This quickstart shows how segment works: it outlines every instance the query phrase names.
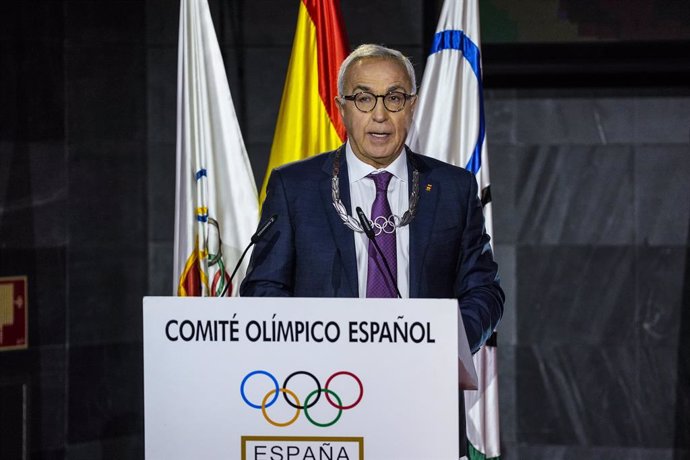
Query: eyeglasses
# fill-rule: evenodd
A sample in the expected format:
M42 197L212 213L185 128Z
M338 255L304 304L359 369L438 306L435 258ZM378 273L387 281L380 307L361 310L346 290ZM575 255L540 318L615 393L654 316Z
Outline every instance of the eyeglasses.
M382 98L384 106L389 112L400 112L405 106L406 101L416 96L413 94L408 94L398 91L392 91L384 95L376 95L369 92L359 92L355 94L346 96L341 96L343 99L354 102L356 108L362 112L367 113L373 111L377 103L379 98Z

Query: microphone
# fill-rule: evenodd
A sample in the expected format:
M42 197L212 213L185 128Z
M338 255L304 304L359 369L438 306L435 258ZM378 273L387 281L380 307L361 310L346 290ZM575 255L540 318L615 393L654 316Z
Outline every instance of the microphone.
M220 297L224 297L235 276L246 254L252 245L256 244L263 236L267 232L269 228L273 226L277 219L279 215L274 214L262 225L260 226L250 239L250 243L245 249L235 267L227 283L221 292Z
M382 252L376 240L373 228L369 220L361 208L362 207L356 207L356 211L359 218L360 224L363 229L365 234L372 243L378 252L384 263L384 265L389 276L389 279L395 290L397 294L398 298L403 298L402 297L396 283L388 262L385 256Z
M370 221L360 207L356 207L356 211L358 215L360 223L367 237L375 243L376 247L378 247L375 241L375 236L373 228Z
M263 225L259 227L255 234L251 237L251 241L250 246L254 244L260 240L265 232L274 224L279 215L275 214L269 218Z

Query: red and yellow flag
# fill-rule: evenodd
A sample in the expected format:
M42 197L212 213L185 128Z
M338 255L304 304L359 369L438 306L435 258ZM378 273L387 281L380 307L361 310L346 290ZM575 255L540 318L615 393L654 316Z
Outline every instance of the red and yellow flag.
M271 172L275 167L319 153L336 148L345 141L345 130L334 99L337 95L337 75L340 65L349 52L341 13L339 0L300 0L297 26L279 113L273 140L267 172L261 192L261 202L265 197L266 185Z

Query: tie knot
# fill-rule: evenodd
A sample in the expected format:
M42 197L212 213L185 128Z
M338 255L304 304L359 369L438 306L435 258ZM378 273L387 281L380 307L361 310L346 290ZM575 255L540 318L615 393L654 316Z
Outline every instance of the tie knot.
M391 173L387 171L382 171L379 173L370 173L367 177L371 178L374 182L377 190L377 192L386 192L390 181L392 177Z

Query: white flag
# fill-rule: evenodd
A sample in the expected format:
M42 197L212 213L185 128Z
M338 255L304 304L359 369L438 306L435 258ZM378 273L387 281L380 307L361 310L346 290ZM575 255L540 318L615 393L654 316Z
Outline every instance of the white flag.
M248 257L233 280L233 287L228 286L230 275L257 226L258 214L257 190L235 112L219 47L206 0L181 0L178 63L177 140L176 208L175 219L174 293L178 295L213 296L237 294L237 287L245 273Z
M477 0L445 0L431 50L425 69L413 122L407 141L412 150L467 169L477 177L485 215L487 233L493 235L490 195L489 167L486 147L481 70L479 15ZM479 391L465 391L467 433L470 444L470 459L498 458L500 454L496 349L492 344L483 348L474 356L479 382Z

